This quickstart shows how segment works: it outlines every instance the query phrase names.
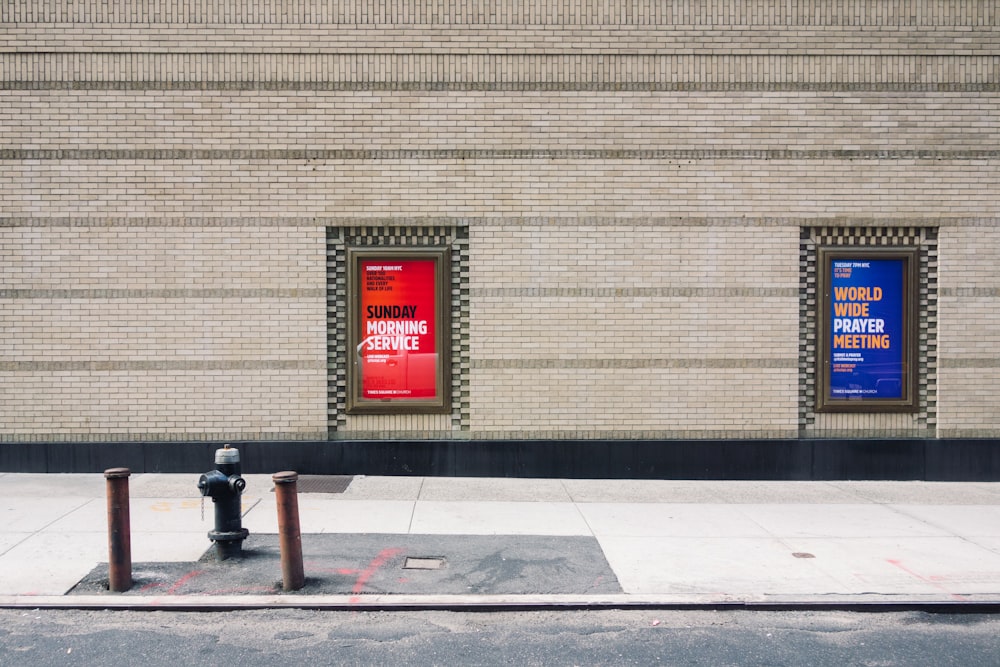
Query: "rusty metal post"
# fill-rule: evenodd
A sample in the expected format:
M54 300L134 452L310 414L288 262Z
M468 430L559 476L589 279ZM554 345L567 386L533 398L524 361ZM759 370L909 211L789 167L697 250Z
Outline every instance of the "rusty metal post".
M272 474L272 480L275 484L275 494L277 507L283 586L284 591L300 590L304 585L304 574L299 515L297 500L297 487L298 473L293 471L285 471Z
M129 496L129 482L130 470L126 468L112 468L103 472L106 479L109 547L109 587L112 592L125 592L132 587L132 571Z

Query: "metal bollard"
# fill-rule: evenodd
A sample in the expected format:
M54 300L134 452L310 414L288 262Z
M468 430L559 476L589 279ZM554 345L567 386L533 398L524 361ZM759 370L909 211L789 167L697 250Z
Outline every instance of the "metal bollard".
M113 592L126 592L132 587L132 572L129 497L129 482L130 470L126 468L113 468L105 471L104 475L106 479L109 547L109 589Z
M298 473L293 471L285 471L272 474L272 480L275 484L275 494L277 507L283 586L284 591L300 590L304 585L304 576L300 526L297 499L297 487Z

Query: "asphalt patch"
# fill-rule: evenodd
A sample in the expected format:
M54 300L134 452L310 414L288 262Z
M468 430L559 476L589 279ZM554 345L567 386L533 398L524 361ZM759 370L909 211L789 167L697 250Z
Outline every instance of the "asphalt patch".
M402 594L410 595L569 594L617 594L623 592L596 539L588 536L511 536L348 534L306 534L302 538L305 587L288 595L324 594L329 595ZM72 595L262 595L282 593L279 536L272 534L253 534L244 542L242 558L216 561L214 546L209 548L197 563L164 562L132 563L133 587L126 593L109 593L107 564L98 565L67 594ZM433 566L412 567L414 563Z

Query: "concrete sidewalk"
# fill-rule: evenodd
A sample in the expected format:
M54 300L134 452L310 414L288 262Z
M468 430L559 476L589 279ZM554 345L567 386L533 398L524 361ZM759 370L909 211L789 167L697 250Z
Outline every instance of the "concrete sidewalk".
M276 550L277 516L270 475L247 475L243 523L252 533L245 550L261 570L216 563L205 557L214 512L210 499L202 506L195 475L135 474L130 479L133 570L138 585L126 595L88 589L80 583L106 577L107 535L104 475L6 474L0 476L0 606L219 608L300 606L319 607L394 607L664 605L920 605L1000 604L1000 483L670 481L355 477L343 493L299 493L307 585L300 592L284 594L274 587L281 577ZM447 564L447 573L401 572L405 558L433 556ZM143 581L155 569L177 573L177 583ZM198 562L197 573L205 573L202 588L189 584ZM229 576L240 585L222 585Z

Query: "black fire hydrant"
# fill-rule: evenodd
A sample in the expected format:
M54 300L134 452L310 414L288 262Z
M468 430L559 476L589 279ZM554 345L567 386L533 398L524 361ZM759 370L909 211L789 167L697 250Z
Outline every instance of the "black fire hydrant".
M202 496L211 496L215 509L215 528L207 534L209 538L215 543L217 560L242 557L242 544L250 532L242 526L241 496L246 487L246 481L241 475L240 457L238 450L227 445L215 452L216 469L201 475L197 484Z

